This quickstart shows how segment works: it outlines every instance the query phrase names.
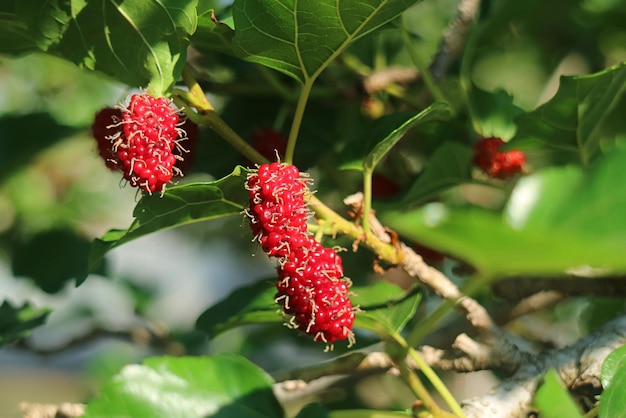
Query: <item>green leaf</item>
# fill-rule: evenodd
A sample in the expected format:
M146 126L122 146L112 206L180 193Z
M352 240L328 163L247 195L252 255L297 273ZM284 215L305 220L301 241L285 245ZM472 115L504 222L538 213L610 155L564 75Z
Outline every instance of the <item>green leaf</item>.
M196 323L196 329L204 331L211 339L225 331L242 325L258 323L282 323L284 319L274 299L276 291L273 281L264 280L236 289L224 299L216 303L200 315Z
M30 34L27 25L19 19L15 12L15 2L11 0L4 0L0 6L0 54L17 55L37 50L37 46Z
M582 418L582 415L572 398L561 382L555 370L551 368L544 377L544 381L540 388L536 392L534 402L538 409L542 417L549 418L559 418L563 417Z
M612 381L618 370L623 369L626 365L626 346L623 346L611 352L605 359L602 366L601 373L602 386L605 389L609 387Z
M233 4L233 14L236 30L234 41L235 51L241 58L273 68L286 74L301 82L314 78L351 43L376 29L396 17L420 0L345 0L341 1L331 0L302 1L294 0L236 0Z
M379 123L374 130L372 137L377 138L383 138L369 153L365 158L363 165L365 169L372 170L380 161L396 144L406 133L410 129L419 124L434 120L448 119L451 115L451 110L449 104L442 102L436 102L431 105L416 115L414 115L398 125L398 118L402 119L402 115L392 115L378 119ZM385 136L382 135L378 136L380 132L384 132Z
M121 1L117 0L50 0L34 5L28 1L19 3L19 14L29 27L31 35L42 50L61 56L84 68L99 71L131 86L148 86L152 94L159 96L168 92L179 77L186 60L186 52L190 35L195 31L197 18L196 13L197 0L162 0L157 2L150 0Z
M417 114L410 112L396 113L384 116L374 121L367 131L368 135L358 140L364 147L353 146L346 151L349 153L342 158L343 162L340 167L343 169L352 169L361 171L365 169L373 170L380 161L397 143L412 128L418 125L435 120L444 120L449 118L451 114L450 106L446 103L440 102L436 102Z
M214 305L201 314L196 324L196 328L207 333L211 339L223 332L243 325L265 323L281 323L285 321L274 299L276 292L273 281L263 280L237 289L224 299ZM355 326L370 329L374 328L380 329L379 325L393 332L399 332L414 314L420 300L420 296L416 288L407 293L396 286L383 282L379 282L370 286L354 287L349 290L355 295L350 298L354 306L359 306L361 311L356 314Z
M599 418L622 418L626 417L626 395L625 391L626 385L626 368L624 367L623 356L623 351L621 351L622 360L620 362L619 367L615 368L613 376L610 379L610 383L603 392L600 399ZM603 376L604 374L604 366L603 368Z
M191 41L194 47L200 52L204 54L215 52L233 55L232 40L236 32L224 23L219 21L216 17L213 10L208 10L207 12L199 16L197 29Z
M356 314L355 327L367 329L377 332L382 337L401 332L409 321L414 315L421 300L421 294L418 287L414 287L411 291L406 292L396 286L386 282L377 282L368 286L357 287L350 290L355 294L351 299L354 306L358 306L361 311Z
M16 244L12 256L12 269L14 276L30 277L39 288L49 293L55 293L62 289L66 283L83 273L87 267L86 262L89 252L89 241L69 230L61 229L42 232L23 242Z
M25 337L31 333L32 329L44 324L48 315L52 311L48 308L35 308L26 303L19 307L15 307L6 300L0 306L0 347L1 347L15 340Z
M162 196L156 195L144 195L135 208L132 216L136 218L127 230L112 230L108 232L100 239L95 240L92 244L89 256L88 268L90 272L98 267L102 261L105 254L112 249L127 242L154 232L196 222L206 221L231 216L240 216L242 211L249 204L249 198L244 186L247 172L245 168L238 166L230 175L214 182L202 183L194 183L168 188ZM85 274L79 284L85 279Z
M431 155L424 170L410 187L401 201L398 206L405 208L415 207L431 200L444 191L452 187L471 181L472 153L468 147L455 142L445 142Z
M514 190L503 217L495 213L475 208L453 208L440 203L429 204L418 210L406 212L390 211L378 214L383 222L405 236L423 244L454 255L472 264L484 273L503 276L521 274L539 275L546 274L562 274L569 270L585 266L604 269L608 272L626 272L626 260L620 255L626 248L626 221L623 216L623 208L626 203L626 174L622 168L626 163L626 152L621 149L602 159L590 170L584 171L579 167L559 167L539 172L520 181Z
M546 147L557 153L568 153L572 161L577 160L586 164L594 158L598 151L601 142L615 142L618 135L623 135L626 124L623 117L623 106L619 106L626 88L626 63L621 63L603 71L590 75L570 77L566 76L561 77L561 83L558 91L552 99L532 112L517 118L518 133L510 143L518 149L534 149ZM617 122L619 126L613 126Z
M84 418L122 417L181 418L232 418L272 418L284 416L284 412L272 392L272 379L262 370L244 358L228 354L221 354L213 357L164 357L145 359L142 365L129 365L103 387L99 397L88 403Z
M497 137L506 141L512 138L516 132L516 126L514 122L514 118L522 113L522 109L513 104L513 98L510 94L503 90L499 90L495 92L487 92L473 86L469 93L469 110L473 127L476 132L484 138Z

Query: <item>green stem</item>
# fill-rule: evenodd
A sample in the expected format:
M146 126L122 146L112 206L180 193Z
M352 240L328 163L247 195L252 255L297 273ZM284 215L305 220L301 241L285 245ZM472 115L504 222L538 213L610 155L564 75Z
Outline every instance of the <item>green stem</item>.
M408 345L402 336L396 333L390 335L392 340L397 346L396 355L392 357L396 366L400 372L401 376L407 385L416 396L423 403L423 407L429 411L433 417L445 418L460 417L465 418L463 412L451 396L441 381L435 376L434 380L443 386L443 390L456 406L455 408L461 413L455 412L456 416L441 409L436 403L426 388L420 380L418 375L409 367L406 360L408 355L412 352L417 355ZM420 364L425 364L419 357ZM427 367L433 374L432 369Z
M363 202L362 225L364 235L367 236L370 232L370 215L371 211L372 189L372 180L373 170L366 168L363 171L363 196L364 194Z
M307 78L301 88L290 132L286 150L285 159L285 164L293 164L295 148L300 128L309 96L315 80L315 78Z
M403 21L401 20L399 25L402 38L411 60L419 72L427 88L436 101L448 102L445 96L434 80L426 64L416 49L410 38L409 33Z
M441 381L439 377L434 371L422 358L417 351L410 347L409 346L408 353L412 360L414 361L418 368L431 383L435 389L450 408L452 412L462 418L465 418L465 414L456 400L449 391L446 385Z

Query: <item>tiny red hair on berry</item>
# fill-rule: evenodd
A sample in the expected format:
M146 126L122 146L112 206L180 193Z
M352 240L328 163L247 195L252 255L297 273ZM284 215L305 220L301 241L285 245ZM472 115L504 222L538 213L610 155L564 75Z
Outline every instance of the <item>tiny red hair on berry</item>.
M484 138L477 142L473 147L474 156L472 160L473 164L477 166L490 177L501 179L509 179L522 172L526 161L526 157L523 151L516 150L506 151L500 151L500 149L505 143L501 138L493 137L488 138Z
M287 324L313 337L314 341L319 341L331 345L337 341L347 339L350 346L354 341L352 327L354 320L354 310L348 295L349 281L343 277L342 259L334 249L326 248L312 237L307 228L307 223L310 213L306 205L306 195L308 191L308 182L294 165L275 163L260 165L257 170L248 175L246 186L249 192L250 208L246 211L253 234L267 255L278 260L276 302L283 308L283 312L291 317Z

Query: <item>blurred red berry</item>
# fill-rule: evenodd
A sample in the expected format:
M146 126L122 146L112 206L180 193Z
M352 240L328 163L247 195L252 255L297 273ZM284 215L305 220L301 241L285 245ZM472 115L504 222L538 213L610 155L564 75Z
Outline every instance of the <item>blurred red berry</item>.
M277 152L279 157L279 158L283 157L287 148L288 137L283 133L270 128L261 128L252 132L251 141L252 146L262 155L270 161L277 161Z
M200 133L199 126L180 113L180 118L183 122L179 129L186 133L186 140L174 148L174 153L177 159L175 166L176 169L174 175L181 177L187 173L193 164L196 155L197 145Z
M477 166L490 177L502 179L508 179L522 172L526 159L524 152L518 150L506 151L500 151L500 149L505 143L502 139L495 137L482 139L473 146L474 155L472 161Z
M96 140L99 154L104 161L107 168L113 171L121 170L120 162L113 148L113 144L117 138L124 134L120 125L122 118L122 113L120 109L112 108L104 108L96 114L92 127L92 135Z
M397 184L386 177L378 173L374 173L372 177L372 197L375 199L387 199L395 196L399 192L400 188Z

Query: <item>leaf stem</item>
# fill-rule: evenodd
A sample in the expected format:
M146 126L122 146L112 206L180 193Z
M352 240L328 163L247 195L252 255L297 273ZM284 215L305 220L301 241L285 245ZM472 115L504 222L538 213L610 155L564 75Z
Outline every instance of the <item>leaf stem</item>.
M445 96L434 80L426 64L416 49L410 38L409 33L401 17L400 19L400 31L404 43L410 58L413 63L418 70L427 88L436 101L448 102Z
M390 354L403 379L407 385L419 400L423 403L423 407L431 413L433 418L445 418L460 417L465 418L464 414L443 383L435 375L434 380L444 388L440 388L450 398L445 401L450 401L460 413L455 412L456 416L443 410L437 405L415 371L410 368L407 363L407 354L416 353L407 343L401 335L394 333L390 335L392 341L387 342L397 345L393 349L395 355ZM417 356L420 363L415 364L425 364L422 359ZM427 367L433 375L435 374L431 369ZM417 359L411 357L414 361Z
M296 144L305 109L315 80L314 78L306 78L301 88L291 128L289 135L284 162L287 164L293 164L295 149Z
M418 368L430 382L449 407L452 412L462 418L465 418L465 414L456 400L449 391L446 385L441 381L439 377L434 371L423 359L416 350L409 346L408 354L415 363Z
M363 171L363 203L362 224L363 232L366 237L370 232L370 215L371 211L372 189L372 181L373 169L365 167Z

